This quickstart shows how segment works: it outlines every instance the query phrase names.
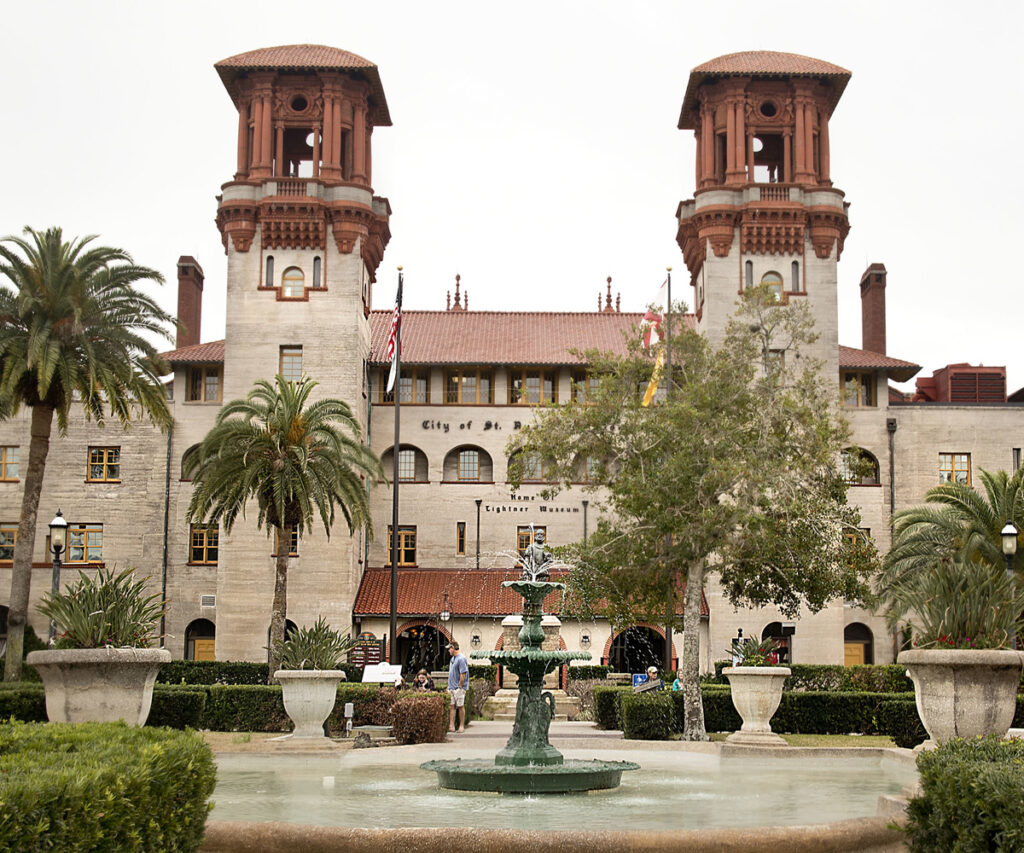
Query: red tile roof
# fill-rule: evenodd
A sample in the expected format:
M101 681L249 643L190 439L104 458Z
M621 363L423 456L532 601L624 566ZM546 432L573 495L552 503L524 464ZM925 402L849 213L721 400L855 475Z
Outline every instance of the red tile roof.
M522 611L522 600L515 592L501 585L503 581L520 579L522 571L516 568L500 569L457 569L420 568L398 570L398 613L401 617L434 615L440 610L446 592L449 609L454 616L480 616L501 617ZM363 575L353 608L354 616L386 616L390 614L390 568L368 568ZM544 601L544 612L558 614L562 595L552 592ZM551 580L562 581L568 572L564 570L551 571ZM709 615L707 602L702 593L701 617ZM677 595L678 613L682 614L683 595Z
M840 368L886 370L889 377L899 382L907 381L920 371L921 366L914 363L893 358L865 350L857 349L840 345L838 349L839 363Z
M682 129L695 129L696 90L705 82L721 76L762 77L807 77L828 79L833 87L829 102L829 114L833 111L851 76L851 72L841 67L825 61L797 54L769 51L744 51L730 54L715 58L692 69L682 107L678 127Z
M198 344L173 350L162 354L163 358L172 364L224 363L225 344L224 340L205 343Z
M575 365L584 363L583 358L569 351L595 349L623 354L626 350L626 337L632 334L642 318L640 313L442 311L405 311L403 315L402 338L402 362L410 364L510 364ZM385 347L392 311L372 311L370 363L385 363ZM683 315L687 328L694 328L693 315Z
M351 52L325 45L297 44L262 48L239 54L217 62L214 66L234 101L238 93L236 82L238 77L248 71L269 70L316 70L351 71L364 78L370 83L372 91L370 117L374 125L388 126L392 124L377 67L374 63Z

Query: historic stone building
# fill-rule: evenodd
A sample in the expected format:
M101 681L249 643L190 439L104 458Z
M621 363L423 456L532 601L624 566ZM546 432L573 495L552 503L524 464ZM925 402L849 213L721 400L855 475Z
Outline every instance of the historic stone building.
M320 393L349 400L389 472L393 461L393 403L386 393L385 344L392 306L372 311L372 290L389 235L389 202L372 192L372 130L392 123L376 66L345 50L307 45L255 50L215 64L238 114L237 170L218 198L217 220L227 257L226 339L201 342L203 271L191 256L178 262L179 335L169 390L176 424L168 436L142 423L127 432L74 419L69 436L52 442L40 510L32 604L50 587L45 524L59 506L72 525L65 579L98 564L134 565L167 594L166 646L178 657L263 660L269 627L275 544L248 519L226 533L185 523L191 485L182 476L182 460L206 433L224 401L244 396L257 378L311 376L321 383ZM853 429L852 453L870 463L850 488L867 532L885 551L892 512L920 501L926 489L945 478L969 481L978 468L1007 469L1018 466L1024 411L1007 397L1004 369L951 365L919 383L910 400L888 386L914 377L920 366L888 355L885 331L885 267L873 263L862 276L863 340L860 349L838 344L837 268L849 224L844 192L832 185L828 127L851 73L827 62L784 53L752 52L719 57L692 70L678 125L696 135L695 194L677 209L677 238L693 289L688 324L718 342L739 292L766 283L784 301L806 300L821 334L816 353L836 378L841 406ZM458 281L444 310L405 312L401 398L398 648L407 666L441 664L445 637L456 636L467 650L501 647L501 619L518 606L499 583L513 573L517 553L541 527L551 544L578 540L596 520L586 492L574 489L542 500L544 471L528 466L528 482L515 494L508 485L506 443L540 402L569 400L586 369L572 350L617 349L642 317L612 304L611 284L595 312L472 311ZM287 618L306 625L322 614L334 625L362 636L371 655L388 635L391 488L381 484L372 491L373 537L316 531L292 544ZM734 634L783 636L794 662L891 662L895 648L881 618L840 601L790 624L773 609L735 611L713 580L708 583L701 640L704 667L723 654ZM613 626L602 620L562 625L563 643L634 672L660 655L660 626ZM20 506L19 465L27 456L28 418L22 415L0 425L0 603L8 596L13 538ZM29 620L41 632L46 622L35 612Z

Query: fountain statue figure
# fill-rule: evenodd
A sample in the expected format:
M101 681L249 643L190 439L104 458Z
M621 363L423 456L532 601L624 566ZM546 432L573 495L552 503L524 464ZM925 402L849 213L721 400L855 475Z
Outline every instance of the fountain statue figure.
M512 735L493 761L438 760L426 762L420 767L437 772L441 787L463 790L511 793L560 793L612 788L619 786L622 771L639 769L639 765L626 761L566 760L548 741L549 728L556 709L553 694L543 690L543 679L548 672L575 659L590 660L589 652L560 650L543 650L542 605L547 596L564 588L563 584L535 578L534 573L547 575L552 561L541 540L536 552L524 558L524 579L503 582L523 598L522 616L523 624L518 636L521 649L472 652L473 658L487 658L518 676L519 693Z
M545 535L544 530L538 530L534 535L533 541L525 550L521 559L523 567L523 580L536 581L547 581L549 577L549 570L553 563L552 553L545 547Z

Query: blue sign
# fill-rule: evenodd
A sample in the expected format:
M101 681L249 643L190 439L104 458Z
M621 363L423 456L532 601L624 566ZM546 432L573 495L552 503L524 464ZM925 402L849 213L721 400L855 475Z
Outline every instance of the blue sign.
M632 684L633 688L635 688L642 684L647 682L648 678L647 673L633 673L632 676Z

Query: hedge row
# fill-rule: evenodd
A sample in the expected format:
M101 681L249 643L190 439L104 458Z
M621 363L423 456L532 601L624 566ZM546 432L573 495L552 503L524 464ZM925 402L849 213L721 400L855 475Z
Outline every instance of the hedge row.
M928 737L918 717L913 693L830 692L814 691L786 691L772 720L773 731L784 733L827 734L846 734L854 732L889 735L898 746L913 747ZM626 738L649 739L665 739L669 733L683 731L684 701L682 692L665 692L634 694L631 687L594 686L594 718L601 729L622 729ZM701 689L706 730L710 732L739 730L742 722L732 703L731 691L726 687L706 683ZM1017 705L1017 716L1024 719L1024 696L1020 696Z
M215 767L211 752L198 734L112 724L34 724L13 723L0 725L0 849L22 853L108 851L148 853L157 850L191 853L200 847L215 781Z
M249 662L175 660L162 664L157 677L157 683L179 685L183 684L198 685L227 684L232 685L265 685L268 681L268 664ZM363 667L345 664L341 667L349 682L361 683Z
M567 680L599 680L606 679L608 675L613 669L611 665L572 665L567 668Z
M903 693L913 690L913 684L906 675L906 667L894 664L886 665L859 665L853 666L831 665L789 664L791 674L786 681L786 690L795 691L875 692L886 693ZM722 673L723 668L731 666L731 661L715 661L715 676L708 675L704 682L728 685L728 680Z
M227 731L286 732L293 728L284 708L280 686L262 685L156 685L147 726L163 726L178 729L188 728ZM345 703L353 703L355 725L401 725L399 711L405 712L418 707L416 703L422 703L426 709L441 708L447 730L447 697L444 693L420 694L367 684L339 684L337 702L327 722L329 734L342 735L346 729ZM15 719L27 722L46 722L44 691L40 685L23 683L0 687L0 719ZM404 736L413 737L421 730L436 731L417 720L424 715L432 720L437 716L434 711L416 711L417 721L410 721L405 730L412 733ZM443 730L434 742L445 738ZM466 703L473 700L469 692Z
M1024 774L1020 771L1024 762L1024 740L1002 741L993 736L969 740L952 740L933 750L921 752L917 760L922 794L909 801L906 828L909 850L924 853L935 851L960 851L964 853L1015 853L1024 849Z

